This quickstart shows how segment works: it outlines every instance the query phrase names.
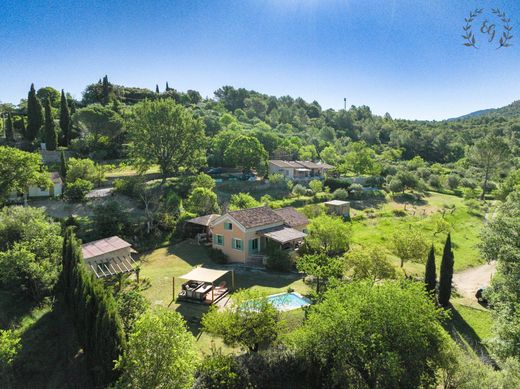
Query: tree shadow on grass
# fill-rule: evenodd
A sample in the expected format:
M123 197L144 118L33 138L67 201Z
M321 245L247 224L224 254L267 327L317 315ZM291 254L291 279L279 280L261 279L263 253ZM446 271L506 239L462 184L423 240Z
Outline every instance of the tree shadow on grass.
M0 290L0 329L8 329L18 327L22 319L28 315L30 315L33 310L37 306L35 302L24 297L21 297L4 290Z
M482 342L482 340L474 330L464 319L452 304L450 307L451 316L451 320L447 321L444 326L454 341L455 340L463 349L471 348L480 359L484 362L491 365L496 366L496 363L490 355L488 349Z
M24 331L21 340L22 348L15 362L14 368L16 383L15 388L52 388L94 388L86 364L85 357L78 342L71 320L63 308L56 304L53 309L42 316L33 324Z
M399 204L405 204L417 206L424 206L428 204L427 200L422 197L423 196L418 194L412 193L406 193L402 194L396 195L393 198L394 201Z
M193 303L183 301L176 307L175 311L179 313L183 316L186 321L188 329L193 335L193 336L197 337L201 334L202 330L201 319L203 315L209 311L210 306L206 305Z

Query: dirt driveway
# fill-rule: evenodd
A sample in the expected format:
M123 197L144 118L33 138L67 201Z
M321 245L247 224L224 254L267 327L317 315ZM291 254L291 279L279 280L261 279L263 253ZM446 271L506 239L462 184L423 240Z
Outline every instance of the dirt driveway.
M459 293L465 298L474 299L476 291L481 287L489 285L492 277L496 271L496 261L491 262L491 263L468 269L453 274L453 282Z

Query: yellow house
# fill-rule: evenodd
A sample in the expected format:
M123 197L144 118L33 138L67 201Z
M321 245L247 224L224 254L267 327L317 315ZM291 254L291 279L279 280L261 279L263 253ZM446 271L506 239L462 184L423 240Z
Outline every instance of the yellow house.
M214 220L211 225L212 241L212 247L220 250L227 255L230 262L246 263L247 261L261 256L267 245L268 240L278 243L283 249L292 250L300 243L306 235L305 231L308 224L308 219L293 208L289 207L273 210L267 206L259 207L228 212Z

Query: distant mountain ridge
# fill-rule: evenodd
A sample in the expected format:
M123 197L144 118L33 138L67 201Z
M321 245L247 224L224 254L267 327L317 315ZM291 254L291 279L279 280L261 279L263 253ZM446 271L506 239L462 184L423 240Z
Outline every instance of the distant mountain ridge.
M504 107L498 108L493 108L476 111L459 117L455 118L448 119L448 121L452 121L468 119L477 117L486 116L494 116L511 117L515 117L520 116L520 100L518 100Z

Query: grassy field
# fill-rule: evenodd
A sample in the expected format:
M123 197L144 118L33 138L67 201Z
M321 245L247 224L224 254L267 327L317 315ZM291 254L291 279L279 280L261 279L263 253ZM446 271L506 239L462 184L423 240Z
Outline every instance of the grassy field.
M352 240L354 244L373 246L386 246L390 252L392 234L396 230L411 224L419 227L434 244L437 258L441 257L446 234L442 233L435 234L436 222L443 217L451 226L452 239L455 258L455 271L478 265L484 262L479 254L477 246L480 231L483 225L483 216L473 214L464 204L461 198L450 195L435 193L432 193L422 201L412 203L401 201L392 201L382 204L379 208L363 209L363 207L354 208L352 212L354 220L352 224L353 232ZM424 264L406 263L405 268L408 274L423 274ZM394 257L397 266L400 261ZM361 216L362 220L355 220ZM440 259L436 265L440 266Z
M13 367L15 388L94 388L89 376L83 354L77 341L75 333L67 314L58 304L52 306L36 307L26 300L18 298L4 291L0 291L0 329L15 329L20 333L22 347L16 359Z
M188 272L196 266L203 265L208 268L221 269L231 269L231 266L217 265L210 260L206 249L189 241L185 241L180 244L154 250L141 256L142 264L141 276L147 279L151 286L143 291L143 295L147 297L152 304L165 306L182 314L188 324L190 330L196 338L198 347L201 352L208 352L212 343L216 346L228 350L220 340L201 332L200 323L201 316L209 310L207 306L185 302L177 302L174 298L180 291L183 280L175 278L175 292L173 292L172 277L178 277ZM269 294L279 293L291 288L303 294L308 293L309 289L302 279L300 275L292 273L278 273L246 268L236 268L235 273L236 289L249 288L255 288ZM301 312L289 312L283 315L289 328L295 326L303 317ZM228 284L231 285L231 280L227 280Z

